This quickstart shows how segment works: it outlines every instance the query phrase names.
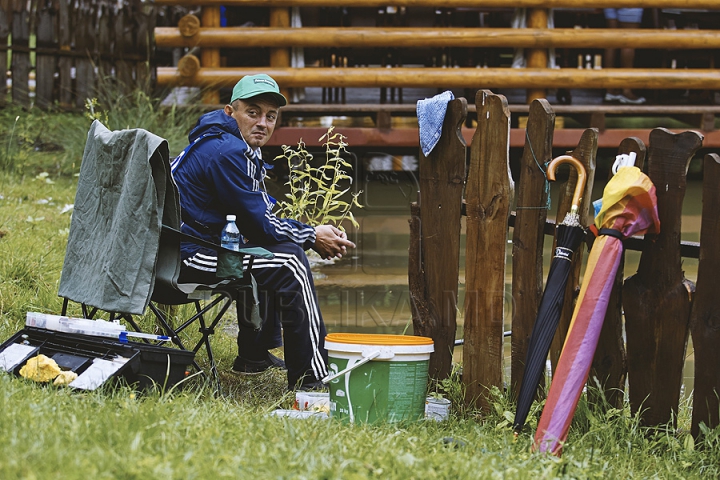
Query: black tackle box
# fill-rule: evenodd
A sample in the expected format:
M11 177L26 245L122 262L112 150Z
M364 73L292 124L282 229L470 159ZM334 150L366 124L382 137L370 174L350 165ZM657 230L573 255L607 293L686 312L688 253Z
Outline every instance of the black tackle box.
M16 375L29 358L42 354L56 361L61 370L71 370L79 376L68 386L83 390L93 390L108 381L123 378L127 383L136 385L138 389L145 389L154 385L166 389L175 385L187 376L187 369L194 361L194 352L138 342L123 342L108 338L66 333L31 327L25 327L14 335L0 346L0 370L6 370Z

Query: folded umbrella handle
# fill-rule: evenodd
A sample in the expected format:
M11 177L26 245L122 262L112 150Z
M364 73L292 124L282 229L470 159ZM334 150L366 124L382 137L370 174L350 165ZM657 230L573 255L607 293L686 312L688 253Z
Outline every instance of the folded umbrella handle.
M556 179L555 173L559 165L566 163L571 164L577 172L578 178L572 201L571 213L576 214L578 213L586 183L586 173L585 168L581 161L569 155L562 155L553 159L548 165L546 174L549 181L555 181Z

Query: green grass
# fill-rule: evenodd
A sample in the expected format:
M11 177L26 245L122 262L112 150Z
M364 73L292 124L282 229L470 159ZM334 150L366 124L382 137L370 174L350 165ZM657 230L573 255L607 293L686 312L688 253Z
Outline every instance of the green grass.
M690 402L682 404L677 428L642 429L627 406L622 410L592 409L582 399L561 459L530 453L533 429L541 408L535 404L525 431L515 441L510 426L514 407L503 393L495 392L494 410L483 416L471 409L461 408L462 392L456 376L444 386L455 407L450 419L441 423L420 421L400 424L348 425L332 420L293 420L267 416L275 407L289 408L294 397L285 391L285 376L274 371L248 379L227 374L237 348L232 333L221 327L212 339L221 374L222 394L218 395L200 379L192 379L183 391L138 393L125 386L87 393L36 384L0 373L0 478L57 478L61 479L146 478L309 478L355 479L360 478L714 478L720 477L720 428L707 432L696 442L689 436ZM26 311L59 313L62 305L57 293L71 213L65 206L72 204L86 132L91 120L83 115L6 109L0 113L0 149L11 166L0 173L0 342L23 327ZM193 115L159 114L148 97L134 94L108 108L109 128L143 127L169 139L175 154L183 147L187 130L196 120ZM44 144L55 143L63 149L36 151L32 146L38 136ZM15 134L9 134L17 116ZM150 327L151 318L144 318L145 326Z

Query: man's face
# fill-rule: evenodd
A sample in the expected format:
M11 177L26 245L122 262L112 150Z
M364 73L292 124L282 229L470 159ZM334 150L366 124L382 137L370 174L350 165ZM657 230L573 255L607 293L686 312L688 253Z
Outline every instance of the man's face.
M240 131L244 139L252 149L257 149L265 145L272 135L278 118L278 113L279 107L273 100L271 96L260 95L246 100L239 99L231 105L225 105L225 112L236 120Z

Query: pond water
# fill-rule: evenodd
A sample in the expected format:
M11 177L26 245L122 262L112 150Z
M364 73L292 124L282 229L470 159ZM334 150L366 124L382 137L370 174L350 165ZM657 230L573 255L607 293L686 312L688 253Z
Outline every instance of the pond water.
M364 171L354 187L356 191L362 191L360 198L364 208L356 211L359 228L349 228L348 233L357 245L357 249L335 264L319 267L316 272L316 283L323 315L329 332L398 333L412 332L411 308L407 280L409 229L409 204L417 198L417 181L414 175L408 172L378 171ZM683 209L682 240L699 241L701 202L701 180L689 180ZM464 228L461 240L458 326L455 338L463 338L464 268ZM507 254L505 331L510 331L512 314L510 301L511 257L512 244L507 245ZM694 365L692 345L688 344L685 372L685 392L691 392ZM625 277L636 271L640 256L639 251L626 253ZM697 273L697 260L685 258L682 262L686 277L695 282ZM546 278L551 256L552 239L546 236L544 260ZM510 355L510 338L505 338L505 354L506 376L509 381ZM462 361L462 346L455 348L454 357L456 361ZM596 185L593 200L601 197L603 185ZM554 188L550 193L553 200L557 198ZM556 218L552 210L547 218Z

